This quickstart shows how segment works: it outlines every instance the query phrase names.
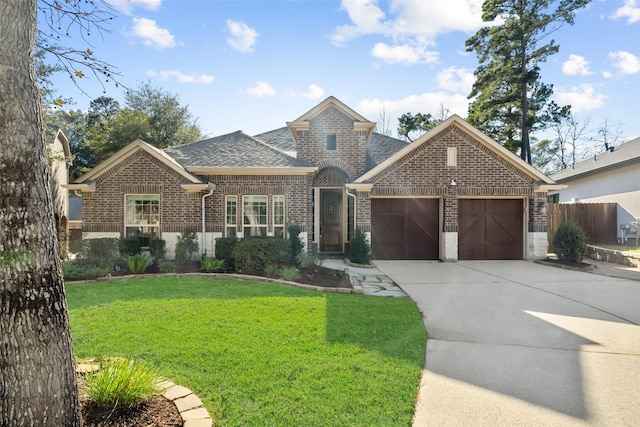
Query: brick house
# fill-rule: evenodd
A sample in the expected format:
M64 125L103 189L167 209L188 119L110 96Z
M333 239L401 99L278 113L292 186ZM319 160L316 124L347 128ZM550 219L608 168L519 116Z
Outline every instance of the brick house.
M334 97L330 97L284 127L251 137L240 131L161 151L138 139L66 187L83 192L83 238L140 236L144 238L158 236L167 241L168 257L172 256L177 237L187 226L197 231L203 252L213 255L216 238L223 236L286 236L286 225L295 223L301 226L304 246L322 253L343 253L357 226L370 238L374 259L532 259L547 256L546 200L548 191L557 188L553 181L460 118L454 115L412 143L375 133L375 125Z

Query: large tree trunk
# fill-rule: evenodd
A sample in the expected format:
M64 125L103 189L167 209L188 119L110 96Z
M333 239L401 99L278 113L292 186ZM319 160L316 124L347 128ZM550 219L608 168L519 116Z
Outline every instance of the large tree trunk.
M0 5L0 27L2 31L0 42L0 426L80 426L74 363L65 295L54 224L50 185L50 169L46 160L40 101L35 81L33 55L36 26L36 0L1 0Z

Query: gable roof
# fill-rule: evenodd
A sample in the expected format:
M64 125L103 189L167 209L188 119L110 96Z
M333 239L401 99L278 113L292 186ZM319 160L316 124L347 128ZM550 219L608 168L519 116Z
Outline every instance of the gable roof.
M232 133L211 138L185 145L165 149L166 154L171 157L183 167L191 172L200 174L215 173L242 173L295 172L310 172L317 169L314 165L304 160L293 157L278 149L256 138L250 136L241 131L237 131Z
M498 154L510 163L533 178L545 184L555 184L553 180L483 133L457 115L453 115L405 147L398 151L354 181L356 183L365 183L403 157L424 144L428 143L442 131L451 126L456 126L491 150Z
M606 151L596 155L592 158L579 163L572 168L567 168L553 175L551 178L558 182L563 182L568 181L586 176L595 175L607 171L636 163L640 163L640 137L639 137L618 146L613 147L613 151Z
M78 184L89 183L121 162L131 155L142 150L154 157L184 177L190 183L200 184L204 182L194 175L188 172L177 162L163 151L139 139L137 139L120 150L98 165L88 172L77 178L73 184ZM72 183L68 188L75 189Z
M366 161L365 170L368 171L380 164L393 155L408 146L408 142L395 138L377 133L374 132L367 146L366 153Z
M277 129L252 136L257 139L293 157L296 155L296 147L288 127L282 127Z

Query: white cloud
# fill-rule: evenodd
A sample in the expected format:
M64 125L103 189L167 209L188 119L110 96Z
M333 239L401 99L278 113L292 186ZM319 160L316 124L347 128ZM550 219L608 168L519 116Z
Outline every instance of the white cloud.
M590 84L582 84L565 91L562 87L556 90L556 99L560 105L571 105L572 112L588 111L589 110L601 108L604 106L605 96L597 93L594 87Z
M292 90L288 90L286 93L287 96L292 97L298 97L310 99L317 99L322 98L325 94L325 90L319 86L315 84L310 84L305 92L299 92Z
M141 38L144 45L159 49L170 48L174 47L176 45L174 38L167 29L158 27L156 21L145 18L133 18L133 35L136 37Z
M572 54L569 55L569 59L562 64L562 70L563 74L568 75L579 75L583 76L587 75L592 74L589 68L589 62L582 56Z
M407 44L390 46L384 43L378 43L372 48L371 52L374 57L388 63L414 64L417 63L432 63L437 62L438 56L437 52L427 50L427 46L414 46Z
M602 74L603 77L607 79L609 79L613 77L613 73L612 73L609 71L603 71Z
M470 93L474 82L475 82L475 77L472 70L462 68L458 68L453 66L444 69L439 72L436 77L439 89L466 94Z
M342 0L341 9L347 12L351 23L335 28L330 40L336 45L342 45L351 40L366 35L379 35L389 38L392 42L377 42L371 50L373 56L386 62L408 64L437 62L438 53L426 47L434 48L437 35L455 31L472 32L486 24L482 22L482 0L449 0L445 2L438 0L394 0L390 2L382 2L378 0ZM381 5L387 5L387 11L383 10Z
M405 113L429 113L438 118L442 108L448 109L450 114L456 114L466 118L469 102L466 95L441 92L434 92L410 96L396 100L367 99L361 100L355 109L370 120L377 121L380 115L383 110L389 122L389 128L395 131L397 128L397 121L398 117Z
M612 52L608 55L614 60L615 60L614 65L617 68L624 74L634 74L640 72L640 57L635 56L631 53L624 51L620 51L616 52Z
M157 10L161 6L162 0L107 0L107 3L117 10L127 15L131 14L134 8L139 7L148 10Z
M267 82L263 81L258 81L255 85L251 87L246 89L246 93L254 97L258 97L272 96L276 94L276 90Z
M626 0L623 6L617 9L615 13L612 16L613 19L627 19L627 24L631 24L633 23L640 22L640 5L637 0Z
M242 22L230 20L227 20L227 29L231 36L227 38L227 42L236 50L240 52L247 53L252 52L257 39L259 35L256 30L250 27L246 24Z
M198 74L194 73L186 74L180 71L176 70L164 70L157 72L153 70L149 70L146 74L150 77L157 77L161 80L167 80L170 78L174 78L180 83L184 83L186 84L191 83L210 84L215 80L214 76L206 74Z

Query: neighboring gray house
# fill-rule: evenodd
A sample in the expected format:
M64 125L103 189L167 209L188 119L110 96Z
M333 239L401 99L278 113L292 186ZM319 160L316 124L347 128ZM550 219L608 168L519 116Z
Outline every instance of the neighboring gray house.
M569 185L559 192L550 192L550 195L559 194L559 203L601 203L614 202L618 204L617 217L617 230L626 224L640 221L640 138L636 138L618 146L612 147L590 159L577 164L572 168L568 168L552 176L553 180L559 184Z

